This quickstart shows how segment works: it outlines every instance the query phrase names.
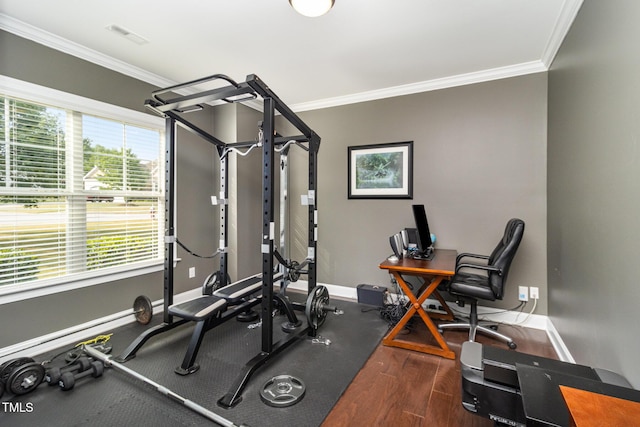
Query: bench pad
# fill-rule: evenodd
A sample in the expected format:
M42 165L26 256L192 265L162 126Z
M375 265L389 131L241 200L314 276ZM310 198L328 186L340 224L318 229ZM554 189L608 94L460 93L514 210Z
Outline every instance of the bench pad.
M203 296L192 300L170 306L169 309L169 314L193 321L199 321L204 320L226 309L226 300L215 296Z
M262 285L262 273L258 273L236 282L228 285L213 292L213 295L225 299L230 304L236 304L241 300L259 291ZM283 278L282 273L276 273L273 278L274 282Z
M241 280L214 291L213 295L224 299L228 302L233 304L246 297L260 290L262 283L262 274L260 273Z

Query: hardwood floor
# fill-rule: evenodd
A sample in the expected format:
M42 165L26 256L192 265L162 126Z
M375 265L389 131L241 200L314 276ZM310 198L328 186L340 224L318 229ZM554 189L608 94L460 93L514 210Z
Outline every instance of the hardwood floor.
M379 345L324 421L321 427L357 426L430 427L492 427L494 422L466 411L461 405L461 377L459 357L462 343L468 338L468 333L461 331L446 331L443 336L456 355L455 361L409 350ZM501 324L499 330L513 339L518 346L517 351L558 359L545 331ZM414 329L402 339L429 339L426 327L419 322L414 322ZM478 335L477 341L487 345L493 345L508 349L506 344Z

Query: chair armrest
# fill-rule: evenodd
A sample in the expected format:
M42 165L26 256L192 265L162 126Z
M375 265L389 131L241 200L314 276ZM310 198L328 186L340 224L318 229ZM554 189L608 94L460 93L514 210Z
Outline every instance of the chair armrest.
M501 276L502 272L502 269L491 265L486 265L467 263L463 263L456 266L455 271L456 275L461 269L467 268L499 273Z
M457 255L456 260L456 264L458 264L459 263L461 259L469 257L470 258L474 258L488 260L490 256L477 254L469 253L461 253Z

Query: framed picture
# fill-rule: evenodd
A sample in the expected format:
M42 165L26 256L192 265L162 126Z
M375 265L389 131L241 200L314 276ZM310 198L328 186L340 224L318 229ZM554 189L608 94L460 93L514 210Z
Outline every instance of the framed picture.
M348 199L354 199L413 199L413 141L392 143L356 146L348 146Z

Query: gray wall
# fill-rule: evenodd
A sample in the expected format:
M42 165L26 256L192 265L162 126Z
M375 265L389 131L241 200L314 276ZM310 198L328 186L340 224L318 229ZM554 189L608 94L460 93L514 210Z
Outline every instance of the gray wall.
M178 126L177 130L176 169L176 237L195 254L206 256L214 254L219 246L219 208L211 204L211 196L219 192L219 167L217 150L213 145ZM209 259L192 256L178 246L177 256L181 259L174 268L174 293L177 294L201 286L205 278L211 273L219 269L219 258ZM189 113L185 118L206 131L213 132L213 120L211 112L207 109L201 112ZM190 279L188 270L191 266L195 268L196 276Z
M387 237L405 227L414 226L411 203L425 203L432 231L437 237L436 247L456 249L461 252L490 253L502 235L506 222L513 217L521 217L526 223L525 237L512 267L509 286L503 301L494 304L501 307L517 306L517 285L539 286L541 298L536 313L546 314L546 133L547 77L542 73L527 76L357 104L300 113L301 118L322 137L319 159L318 205L319 209L318 282L354 287L361 283L389 285L389 278L377 265L391 253ZM347 146L414 140L414 200L348 200L347 195ZM294 217L297 257L301 260L306 254L306 236L300 229L306 230L306 211L296 208ZM291 196L294 207L307 182L305 177L294 182L300 189ZM305 157L294 151L297 157L291 163L306 171Z
M507 220L517 215L527 222L525 238L511 271L511 283L504 300L494 305L509 308L517 305L517 285L540 286L541 300L537 312L546 315L546 126L547 82L546 73L302 113L301 117L322 137L319 159L319 210L318 281L353 287L360 283L389 284L388 276L376 267L390 252L387 236L413 223L410 204L425 203L433 231L438 237L437 247L488 254L500 238ZM0 47L16 60L0 64L0 73L92 98L144 111L142 104L154 87L5 33L0 33ZM0 347L92 320L130 307L135 295L146 294L155 299L162 296L162 273L1 306L0 321L25 324L21 328L0 337ZM217 208L210 205L210 196L218 193L215 149L180 130L178 177L178 238L198 253L209 253L218 248ZM414 140L414 200L347 200L347 146L356 145ZM307 194L306 153L292 148L291 226L293 259L302 260L306 255L306 208L299 206L300 194ZM198 260L180 250L176 278L176 292L199 287L206 275L217 268L217 261ZM257 114L244 108L227 114L236 115L236 129L219 129L225 136L235 133L239 140L255 139ZM238 195L237 239L253 234L244 229L244 220L258 214L260 205L253 196ZM237 161L250 167L237 171L237 189L259 185L253 158L242 158ZM249 253L254 254L253 243L248 244L236 257L250 259L247 267L238 260L237 273L242 276L255 272ZM208 114L188 116L207 130L217 126ZM187 269L196 266L197 278L187 280ZM24 313L39 313L24 322ZM100 300L100 304L87 308L89 302Z
M638 100L640 96L640 52L637 47L640 34L637 18L640 14L640 3L634 0L605 2L586 0L549 71L548 200L549 315L576 362L612 370L625 375L636 388L640 387L640 369L637 364L640 347L636 329L640 268L637 258L640 251L640 121Z
M228 271L232 281L237 280L261 272L261 254L260 250L262 217L261 210L261 175L261 150L253 149L245 155L241 155L234 152L228 153L228 166L227 170L229 186L229 202L226 208L228 223ZM227 104L214 107L213 114L215 136L225 143L242 142L246 141L257 140L258 122L263 117L260 112L240 104ZM212 195L219 196L219 190L217 186ZM241 148L241 152L246 154L247 148Z
M162 271L151 274L57 294L1 305L0 310L0 325L20 325L13 328L3 328L0 338L0 348L80 324L130 308L136 296L146 294L153 300L162 298L163 282ZM2 31L0 31L0 52L5 60L0 61L0 74L135 110L146 112L143 104L155 87ZM212 253L218 246L217 214L210 202L212 183L217 181L212 162L216 154L210 146L195 141L195 137L180 129L180 144L177 170L179 216L177 223L179 239L198 253ZM206 276L217 267L212 261L194 258L180 249L177 254L182 260L176 268L176 292L182 292L200 286ZM211 129L211 120L208 115L195 116L189 116L205 129ZM188 279L188 267L196 267L196 278Z

